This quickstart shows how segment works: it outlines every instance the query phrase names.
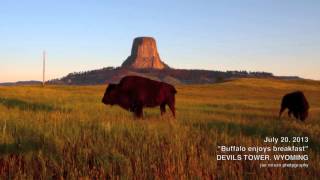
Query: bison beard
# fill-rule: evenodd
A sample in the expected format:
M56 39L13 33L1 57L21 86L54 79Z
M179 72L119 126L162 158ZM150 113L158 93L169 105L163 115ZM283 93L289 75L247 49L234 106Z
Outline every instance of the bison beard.
M296 119L301 119L299 120L304 121L308 116L308 112L309 106L308 102L303 93L304 92L298 91L296 91L285 95L282 99L281 108L279 114L279 118L280 118L283 111L287 108L288 108L288 114L290 118L292 113Z
M119 84L109 84L109 85L105 92L102 102L107 105L112 105L116 104L125 109L129 111L134 113L136 117L143 117L143 107L151 107L160 106L161 116L165 113L166 109L166 105L168 105L174 117L175 117L175 95L177 92L175 88L171 85L163 82L160 82L137 76L127 76L122 78Z

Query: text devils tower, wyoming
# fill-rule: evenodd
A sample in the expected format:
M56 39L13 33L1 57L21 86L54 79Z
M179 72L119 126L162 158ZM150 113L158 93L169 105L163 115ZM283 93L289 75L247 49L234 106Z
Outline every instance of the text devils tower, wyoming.
M138 37L134 39L131 52L131 55L123 62L122 67L131 68L142 69L149 68L156 69L160 69L169 68L166 64L161 61L157 48L155 39L151 37Z

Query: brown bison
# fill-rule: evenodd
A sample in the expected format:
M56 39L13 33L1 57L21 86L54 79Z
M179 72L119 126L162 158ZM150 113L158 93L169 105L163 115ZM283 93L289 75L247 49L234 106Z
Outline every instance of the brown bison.
M303 121L308 117L308 113L309 105L307 100L302 91L295 91L295 92L289 93L285 95L282 99L281 108L279 113L279 117L281 117L282 112L287 108L288 108L288 114L290 118L292 113L296 119L301 119L299 120Z
M107 88L103 97L102 102L107 105L114 105L116 104L125 109L129 111L134 113L136 117L143 117L143 107L151 107L160 106L161 116L166 110L165 106L168 105L174 117L175 117L175 95L177 92L175 88L171 85L163 82L160 82L137 76L127 76L122 78L119 84L110 84Z

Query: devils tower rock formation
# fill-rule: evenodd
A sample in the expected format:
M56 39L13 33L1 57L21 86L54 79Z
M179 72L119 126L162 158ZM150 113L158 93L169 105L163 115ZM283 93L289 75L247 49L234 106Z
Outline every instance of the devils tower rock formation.
M131 52L131 55L123 62L122 67L140 69L152 68L153 69L159 69L170 68L165 63L161 61L157 48L155 39L151 37L138 37L134 39Z

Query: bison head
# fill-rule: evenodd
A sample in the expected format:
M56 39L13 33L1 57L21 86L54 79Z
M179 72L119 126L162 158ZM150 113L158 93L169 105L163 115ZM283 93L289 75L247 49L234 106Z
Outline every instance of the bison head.
M107 105L112 105L116 104L117 94L117 84L109 84L107 88L103 97L102 102Z

